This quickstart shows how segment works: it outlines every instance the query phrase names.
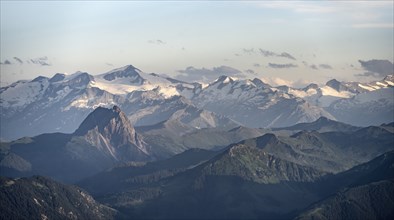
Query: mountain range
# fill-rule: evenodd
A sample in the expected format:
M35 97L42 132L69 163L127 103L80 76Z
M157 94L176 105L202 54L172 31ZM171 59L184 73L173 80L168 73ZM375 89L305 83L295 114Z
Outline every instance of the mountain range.
M56 133L43 134L33 137L22 138L15 141L1 143L1 161L2 175L12 176L43 175L67 182L74 182L112 167L133 162L146 162L168 158L189 149L198 148L209 150L220 150L237 142L241 145L260 149L277 157L302 166L313 167L320 171L335 173L348 169L358 164L368 161L381 154L394 149L393 130L388 126L373 126L361 128L351 126L325 118L321 118L311 123L301 123L289 128L271 130L267 129L255 129L238 127L225 130L216 128L200 129L190 133L184 128L169 126L171 120L157 126L135 129L126 115L117 105L111 109L98 107L83 120L79 127L72 134ZM327 132L319 132L319 130L325 131L329 128L333 131ZM292 131L294 127L302 131Z
M312 84L300 89L283 86L274 87L259 79L243 80L222 76L209 84L189 83L152 73L146 73L129 65L95 76L82 72L69 75L58 73L51 78L39 77L31 81L20 81L0 89L1 125L0 158L0 219L253 219L392 219L394 215L394 76L388 75L383 80L368 83L329 81L323 86Z
M336 218L343 219L350 216L361 217L365 213L372 218L390 219L393 215L393 174L394 152L390 151L367 162L345 171L333 175L315 168L301 165L279 157L272 153L268 153L262 148L241 142L230 146L223 151L214 153L202 152L206 156L201 157L201 151L189 151L179 155L175 158L160 162L155 162L141 166L132 166L115 168L96 175L77 184L86 189L100 201L123 212L128 216L136 218L157 218L161 219L174 218L188 219L192 218L207 219L221 219L225 218L238 219L242 218L253 219L290 219L297 216L301 219L309 219L313 217L317 219ZM341 202L346 202L348 209L337 209ZM187 162L194 152L196 156L192 163ZM349 204L346 199L358 196ZM178 164L173 161L185 161ZM361 204L363 208L359 208L356 204Z
M170 138L178 128L166 127L170 122L135 129L126 115L117 105L110 108L96 107L72 134L53 133L1 143L0 176L13 176L2 179L1 193L5 195L1 209L4 216L25 216L71 218L75 215L84 218L126 219L131 218L187 218L219 219L226 218L249 218L288 219L297 217L301 219L333 217L363 216L391 218L394 198L389 194L393 188L394 128L392 123L379 126L357 127L323 117L311 123L300 123L290 127L271 129L248 128L240 126L226 130L215 128L207 128ZM354 198L357 194L357 203L348 205L346 211L335 207L347 201L343 198ZM167 131L168 142L155 141L162 131ZM179 140L194 142L200 149L192 148L187 144L182 145ZM224 147L217 147L220 138L231 144ZM93 212L81 212L81 206L94 207ZM43 175L48 177L16 178L30 175ZM86 191L62 183L75 183ZM4 204L17 200L10 209ZM31 204L27 210L21 206L26 203ZM369 197L371 191L379 193ZM383 197L385 201L373 202ZM178 143L174 148L170 143ZM357 209L361 203L363 210ZM15 214L13 210L23 210Z
M130 65L94 76L84 72L79 72L69 75L58 73L51 78L41 76L29 81L19 81L0 89L1 140L13 140L26 136L33 136L54 131L66 133L74 132L82 121L91 111L100 106L105 107L119 106L135 126L150 126L170 120L172 124L178 123L188 131L193 131L205 128L227 128L241 126L256 128L277 127L287 127L298 123L315 121L322 116L357 126L378 125L394 121L392 111L394 104L394 79L392 75L386 76L383 80L368 83L329 81L323 86L312 84L302 89L291 88L286 86L273 87L257 78L244 80L223 76L207 85L180 81L166 76L153 73L146 73Z

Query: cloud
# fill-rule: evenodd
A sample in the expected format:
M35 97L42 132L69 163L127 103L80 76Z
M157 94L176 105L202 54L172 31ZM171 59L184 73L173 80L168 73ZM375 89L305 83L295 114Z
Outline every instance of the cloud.
M293 68L298 67L297 65L289 63L287 64L280 64L270 63L267 65L271 68L279 69L286 68Z
M277 54L271 51L265 50L260 48L259 50L261 54L265 57L277 56Z
M203 82L210 82L216 79L220 76L222 75L231 76L242 76L241 71L238 70L234 68L227 66L213 67L212 69L204 68L196 68L192 66L190 66L185 69L176 71L181 74L176 76L177 79L190 82L196 82L194 81Z
M285 85L288 86L292 86L293 84L293 82L292 81L283 79L278 77L262 77L261 80L266 83L272 86L281 86Z
M163 45L167 43L159 39L156 40L148 40L148 43L153 44L159 45Z
M368 76L379 77L383 77L387 75L392 74L394 73L394 64L392 63L388 60L377 60L375 59L366 61L359 60L359 62L364 70L368 71L362 74L355 74L358 76Z
M321 64L318 66L322 69L332 69L332 67L330 65L326 64Z
M18 63L23 64L23 62L20 58L16 57L13 57Z
M292 60L296 60L296 58L290 54L286 52L279 53L281 54L272 51L266 50L260 48L259 50L262 56L263 55L265 57L280 57L287 58Z
M51 63L49 62L47 57L45 56L43 57L36 58L34 59L30 59L31 63L43 66L51 66Z
M107 65L112 67L115 66L111 63L104 63Z
M361 11L365 14L370 14L371 12L375 12L381 9L386 9L392 7L392 2L388 1L361 1L363 2L355 1L335 1L331 2L295 1L264 1L256 3L260 6L266 8L282 9L286 9L291 10L298 13L327 14L334 14L332 13L343 14L345 13L357 20L360 16L357 12Z
M255 53L254 48L249 49L243 48L242 51L247 54L250 55L254 54Z
M4 65L8 65L13 64L8 60L3 61L5 62L0 63L0 64Z
M246 69L248 70L243 71L249 74L254 74L255 76L256 72L255 71L251 69Z
M390 29L394 28L394 23L361 23L357 24L353 24L352 26L353 28L364 29L372 29L381 28L386 29L384 28Z
M326 64L320 64L318 65L314 64L308 65L308 63L306 61L302 61L303 65L310 68L314 70L325 69L332 69L332 67L330 65Z
M338 18L341 18L341 25L345 25L354 28L393 28L392 15L392 1L261 1L254 3L257 4L261 7L265 8L290 11L308 16L312 16L319 15L321 19L332 20L332 15Z
M261 65L257 63L254 63L253 66L256 67L261 67Z
M277 77L262 77L261 80L266 83L272 86L287 86L295 88L303 88L311 83L312 82L307 81L303 79L300 79L296 81L292 81L285 79Z
M296 58L295 58L291 55L289 53L283 52L282 53L278 55L278 57L282 57L287 58L292 60L296 60Z

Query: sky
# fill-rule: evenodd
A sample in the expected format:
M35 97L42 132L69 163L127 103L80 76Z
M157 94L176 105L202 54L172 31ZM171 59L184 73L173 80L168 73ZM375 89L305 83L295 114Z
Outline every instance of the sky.
M110 70L130 64L145 72L163 74L183 80L208 82L223 74L241 78L259 78L275 85L284 84L300 87L312 82L321 84L333 78L346 81L368 81L380 79L392 71L394 41L393 8L393 1L206 1L25 1L1 1L1 15L0 83L4 86L21 79L32 79L40 75L50 77L59 72L71 74L77 71L85 71L93 75L101 74Z

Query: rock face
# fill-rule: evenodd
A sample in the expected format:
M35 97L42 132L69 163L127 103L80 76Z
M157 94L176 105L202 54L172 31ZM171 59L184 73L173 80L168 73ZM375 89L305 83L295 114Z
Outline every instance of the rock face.
M95 146L107 154L112 156L116 160L143 160L148 159L150 150L146 144L138 134L136 133L134 128L129 121L126 115L122 112L118 106L115 106L111 109L98 107L84 120L80 126L74 133L75 136L83 136L91 145Z

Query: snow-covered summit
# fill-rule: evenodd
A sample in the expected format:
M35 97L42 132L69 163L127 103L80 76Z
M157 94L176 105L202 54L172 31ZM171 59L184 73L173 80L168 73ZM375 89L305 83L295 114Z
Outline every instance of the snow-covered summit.
M131 65L127 65L98 75L91 75L86 72L79 71L73 74L57 73L52 77L38 77L32 80L22 80L0 89L1 138L11 138L54 131L67 132L73 131L83 117L99 106L108 107L112 105L119 105L127 112L130 120L139 125L149 125L167 120L177 112L185 116L195 115L196 119L186 121L196 127L203 127L202 124L211 126L219 123L211 123L211 112L215 113L219 117L224 116L245 126L252 127L266 127L289 126L296 123L313 121L322 116L351 124L366 125L389 122L393 114L393 75L388 75L382 80L368 83L352 82L341 82L337 80L331 80L325 85L311 84L301 89L284 86L274 87L258 79L239 79L224 75L207 85L185 82L171 78L165 75L144 72ZM188 106L195 106L196 112L184 111ZM360 120L359 114L372 120ZM209 111L205 114L197 114L201 110Z
M164 96L169 97L176 95L182 95L183 90L178 92L177 87L179 84L184 88L194 89L195 85L177 80L164 76L152 73L146 73L138 69L131 65L127 65L96 76L94 76L94 81L90 85L90 86L99 88L103 90L107 91L113 94L121 95L125 95L133 91L139 90L140 91L147 91L155 89L159 89L159 90Z

